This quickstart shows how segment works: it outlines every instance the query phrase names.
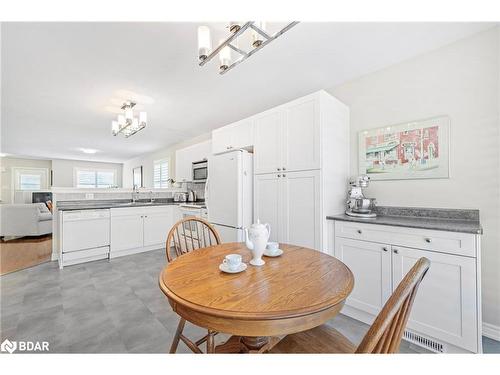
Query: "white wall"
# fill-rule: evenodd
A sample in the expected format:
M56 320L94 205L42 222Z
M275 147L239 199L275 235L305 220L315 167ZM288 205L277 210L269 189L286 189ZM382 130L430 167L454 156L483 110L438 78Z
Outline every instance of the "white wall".
M358 159L357 134L360 130L390 125L444 114L451 118L450 133L450 179L383 181L372 182L367 195L377 198L378 205L465 208L476 208L480 210L484 234L482 238L482 272L483 320L500 328L500 152L499 116L500 106L500 29L497 27L437 50L333 88L328 91L348 105L351 111L351 173L356 176Z
M123 188L133 188L133 182L132 171L134 167L143 166L143 173L144 187L149 188L153 187L153 169L154 161L168 158L170 161L169 168L170 177L175 178L175 151L182 148L201 142L211 139L211 133L206 133L175 145L166 149L151 153L126 161L123 165Z
M122 175L123 165L118 163L108 163L85 161L58 159L52 160L53 180L53 187L74 187L74 168L104 169L115 170L117 179L116 183L118 187L122 187Z

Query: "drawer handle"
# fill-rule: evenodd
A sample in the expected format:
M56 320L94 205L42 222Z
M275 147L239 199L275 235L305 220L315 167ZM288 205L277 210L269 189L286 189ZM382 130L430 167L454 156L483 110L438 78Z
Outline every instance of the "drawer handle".
M427 243L431 243L432 241L432 239L430 238L425 238L425 240Z
M362 234L362 230L358 229L357 232L358 234Z
M284 166L283 168L282 168L284 172L286 169Z
M394 249L393 251L395 254L399 254L399 250L398 249Z
M382 249L385 253L386 251L387 253L388 249L387 247L383 247Z
M281 171L281 168L277 168L277 171Z

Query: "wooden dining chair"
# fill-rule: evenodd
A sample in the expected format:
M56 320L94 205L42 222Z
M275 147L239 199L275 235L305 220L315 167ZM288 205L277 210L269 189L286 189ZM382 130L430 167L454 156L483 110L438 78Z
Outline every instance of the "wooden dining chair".
M430 262L427 258L421 257L405 276L383 307L361 342L357 348L344 336L333 328L323 325L310 330L289 335L272 348L271 353L393 353L398 352L403 333L419 286L430 266Z
M177 257L195 250L220 244L221 240L219 234L211 224L203 219L195 217L188 217L177 222L169 231L166 242L166 253L167 261L170 262ZM181 317L170 349L170 353L175 353L177 349L180 339L195 353L203 353L199 346L207 341L207 351L213 346L214 336L218 333L210 330L205 336L195 342L186 337L183 333L186 321L185 319Z

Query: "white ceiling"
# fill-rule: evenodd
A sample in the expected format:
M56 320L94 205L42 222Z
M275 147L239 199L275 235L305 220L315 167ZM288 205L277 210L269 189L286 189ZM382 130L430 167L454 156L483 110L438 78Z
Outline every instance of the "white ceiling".
M220 76L213 62L202 68L197 65L197 23L3 23L1 31L2 41L2 139L2 153L49 158L83 159L121 162L144 153L158 150L319 89L331 87L447 44L493 26L485 23L301 23L227 74ZM109 123L116 116L111 112L119 98L138 95L142 106L148 113L149 126L131 138L112 137ZM81 148L98 149L98 153L90 157L82 153ZM221 32L221 25L211 25Z

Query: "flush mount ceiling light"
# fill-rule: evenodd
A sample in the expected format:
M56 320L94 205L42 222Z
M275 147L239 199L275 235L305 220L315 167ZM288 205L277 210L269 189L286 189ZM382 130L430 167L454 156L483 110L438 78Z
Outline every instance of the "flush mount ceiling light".
M86 148L80 148L79 150L84 153L87 154L94 154L98 152L98 150Z
M288 24L273 34L269 34L266 30L266 22L249 21L245 23L235 22L230 22L229 27L230 35L225 39L221 40L216 48L212 50L212 43L209 26L200 26L198 29L198 54L200 67L204 65L217 55L219 55L219 73L224 74L245 60L280 36L298 23L295 21ZM251 41L248 51L240 46L238 40L247 31L251 31ZM240 56L233 61L231 61L231 51L235 52Z
M146 127L147 120L147 116L146 112L139 112L139 118L134 117L133 107L137 104L129 99L128 101L124 102L121 108L123 110L123 114L118 115L118 119L112 122L112 134L115 136L121 133L127 138L135 134L141 130Z

